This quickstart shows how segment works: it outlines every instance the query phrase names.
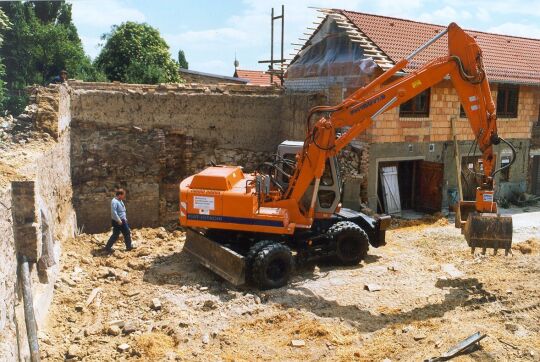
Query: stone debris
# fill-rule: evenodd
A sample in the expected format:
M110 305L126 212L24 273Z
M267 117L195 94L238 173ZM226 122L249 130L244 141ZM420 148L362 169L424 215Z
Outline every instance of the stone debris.
M202 310L207 311L213 310L217 308L218 306L216 302L212 300L207 300L203 303Z
M88 307L94 300L98 294L99 293L102 291L102 288L101 288L97 287L99 288L94 288L88 297L85 303L85 307Z
M380 285L372 283L368 284L365 284L364 289L368 290L370 292L380 291L382 289Z
M80 350L80 346L76 344L71 344L73 345L70 345L66 354L66 358L70 359L73 358L79 357L81 351Z
M202 336L201 340L203 344L208 344L210 341L210 335L206 333Z
M301 339L295 339L291 340L291 346L294 347L304 347L305 345L305 341Z
M77 283L70 279L71 278L66 277L62 277L61 279L64 283L70 287L72 287L72 288L77 286Z
M126 334L130 334L138 330L133 322L127 322L122 329L122 333Z
M121 353L127 352L130 348L130 345L126 343L123 343L117 346L117 350Z
M112 320L108 322L108 325L109 327L116 326L120 328L123 328L125 324L125 321L123 320L117 319L119 320Z
M402 327L402 333L407 333L413 330L413 327L409 325L407 327L406 325L403 329Z
M120 327L116 325L111 325L113 326L109 326L109 328L107 330L107 334L114 336L116 336L120 335L122 331L121 331Z
M151 308L156 311L161 310L162 306L161 301L157 298L153 298L151 304Z

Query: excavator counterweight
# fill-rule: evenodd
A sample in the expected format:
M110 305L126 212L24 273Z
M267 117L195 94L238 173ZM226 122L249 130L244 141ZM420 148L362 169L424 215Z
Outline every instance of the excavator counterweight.
M304 142L285 141L279 146L277 155L254 172L247 175L239 166L213 166L182 181L180 185L180 225L192 229L188 234L185 249L205 265L236 285L248 280L263 288L274 288L286 284L294 265L315 257L332 256L341 264L356 264L366 257L369 247L385 246L385 233L390 217L382 215L372 217L360 212L342 208L340 201L342 182L336 157L340 151L375 122L380 114L400 105L445 79L450 79L456 90L471 127L474 138L482 154L483 172L478 174L481 181L474 201L461 201L455 221L471 248L510 250L512 239L512 218L498 215L497 205L494 199L494 176L498 172L493 147L501 142L506 143L514 155L509 167L515 158L515 148L497 134L496 111L482 61L482 53L475 40L452 22L448 27L370 83L356 91L338 105L313 107L307 116L307 134ZM446 34L448 38L448 55L434 59L416 70L403 75L397 73L408 66L414 56ZM311 123L313 116L321 117Z

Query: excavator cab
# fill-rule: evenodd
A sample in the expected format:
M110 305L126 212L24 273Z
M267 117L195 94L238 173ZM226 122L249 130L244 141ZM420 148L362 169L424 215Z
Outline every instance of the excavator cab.
M340 203L340 197L342 189L342 180L338 162L336 157L329 157L326 161L324 172L321 178L320 184L318 189L315 207L315 213L334 214ZM303 147L304 143L299 141L289 141L287 140L278 145L277 154L278 162L283 170L288 160L289 161L295 162L296 155ZM306 191L302 200L303 206L308 209L311 196L313 194L314 180ZM288 178L282 174L278 174L277 179L285 189L288 187Z

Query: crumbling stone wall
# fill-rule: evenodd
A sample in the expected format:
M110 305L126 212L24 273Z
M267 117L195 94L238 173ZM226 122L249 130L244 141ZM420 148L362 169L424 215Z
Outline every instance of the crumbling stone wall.
M14 303L17 298L16 293L17 263L15 249L15 243L13 234L11 210L11 193L9 187L4 187L0 192L0 232L2 236L2 246L0 249L0 355L8 361L17 359L17 339L15 320L15 312Z
M36 89L32 93L33 104L28 107L28 112L14 122L8 133L0 162L0 232L2 236L2 246L0 254L0 356L10 361L28 357L28 349L21 296L17 274L17 254L27 255L31 262L32 288L36 318L39 329L44 322L53 294L54 286L59 270L60 241L75 234L76 227L74 213L71 200L72 194L70 174L70 145L69 122L70 118L69 89L63 85ZM22 132L24 137L17 133Z
M305 139L305 117L309 108L322 102L322 98L310 94L288 95L276 88L241 85L198 85L188 84L149 86L96 83L73 83L72 108L72 179L74 190L74 201L79 225L89 232L99 232L110 228L109 204L115 188L122 187L128 190L127 204L130 223L133 227L162 225L176 222L178 215L178 185L181 180L211 164L239 164L250 172L274 153L278 144L285 139Z

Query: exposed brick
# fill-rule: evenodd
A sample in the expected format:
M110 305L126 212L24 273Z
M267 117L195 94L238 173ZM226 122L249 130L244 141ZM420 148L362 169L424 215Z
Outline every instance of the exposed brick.
M408 135L404 137L406 143L407 142L418 142L419 140L419 136L414 136Z
M400 120L398 123L399 126L403 128L419 128L423 126L423 122L421 121L406 121Z

